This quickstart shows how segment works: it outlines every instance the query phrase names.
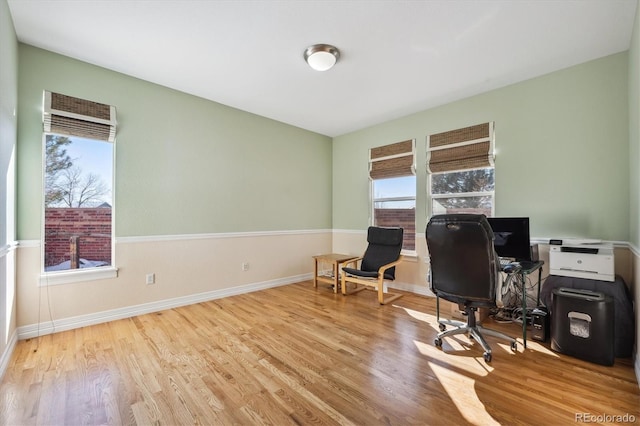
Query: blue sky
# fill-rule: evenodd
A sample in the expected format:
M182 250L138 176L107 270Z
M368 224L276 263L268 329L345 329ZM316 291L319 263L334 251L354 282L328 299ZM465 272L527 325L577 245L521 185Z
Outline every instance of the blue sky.
M387 198L394 197L411 196L415 197L415 191L416 179L413 175L399 178L379 179L374 181L374 198Z
M67 153L72 160L74 164L79 166L85 174L90 172L94 174L99 175L105 185L111 190L113 183L113 143L86 139L75 137L70 137L72 143L66 146ZM110 199L105 201L112 203Z

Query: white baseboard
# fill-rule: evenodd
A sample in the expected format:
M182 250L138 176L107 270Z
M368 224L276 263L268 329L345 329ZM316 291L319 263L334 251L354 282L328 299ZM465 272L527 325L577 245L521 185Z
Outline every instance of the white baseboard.
M16 344L17 344L18 336L17 330L14 330L10 338L4 351L0 356L0 381L3 378L7 368L10 360L15 350Z
M312 279L312 273L305 274L223 289L164 300L89 314L40 323L18 327L17 336L21 340L49 334L56 332L69 330L102 323L160 311L221 298L247 293L290 284Z
M298 275L219 290L201 293L137 305L89 314L18 327L17 338L21 340L49 334L56 332L70 330L83 327L160 311L221 298L242 294L295 283L313 279L312 273ZM394 282L389 287L411 292L422 295L434 297L427 286L423 286L405 283Z

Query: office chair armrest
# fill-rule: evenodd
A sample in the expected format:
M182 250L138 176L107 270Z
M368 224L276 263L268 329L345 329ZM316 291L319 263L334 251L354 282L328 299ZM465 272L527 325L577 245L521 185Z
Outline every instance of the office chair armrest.
M386 270L398 265L398 264L402 262L403 258L402 254L396 261L389 263L384 265L379 268L378 272L380 276L384 276L384 273Z

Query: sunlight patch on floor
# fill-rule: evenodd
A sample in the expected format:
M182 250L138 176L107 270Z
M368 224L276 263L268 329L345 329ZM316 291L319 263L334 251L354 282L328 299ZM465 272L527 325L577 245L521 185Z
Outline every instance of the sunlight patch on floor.
M533 350L542 354L555 357L555 358L559 358L559 354L551 350L550 348L546 347L542 344L532 340L527 339L527 349L529 350ZM518 347L520 348L522 347L520 339L519 342Z
M398 308L402 309L410 316L421 321L427 322L430 323L437 323L435 315L430 314L423 312L410 309L402 306L396 305L391 305L395 308Z
M429 365L442 386L449 396L452 402L456 407L460 413L469 423L477 425L500 425L486 410L484 406L477 396L474 385L477 375L472 377L462 374L456 371L463 365L457 365L455 370L430 362Z
M484 365L484 361L480 366L476 363L469 363L465 361L470 359L469 356L457 354L451 354L451 363L456 362L456 357L458 357L466 362L459 362L455 364L456 373L462 377L466 377L471 374L475 377L483 377L489 374L493 370L489 365ZM423 342L414 340L414 343L419 352L423 355L431 358L435 358L443 351L435 346L432 342ZM454 350L459 352L472 350L473 349L462 345L456 344ZM470 357L472 358L478 358L482 359L482 353L478 353L478 357ZM460 373L461 369L465 374Z

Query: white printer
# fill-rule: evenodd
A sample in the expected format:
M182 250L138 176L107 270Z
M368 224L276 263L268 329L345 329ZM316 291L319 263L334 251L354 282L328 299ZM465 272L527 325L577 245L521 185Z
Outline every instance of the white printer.
M614 252L612 243L603 243L598 240L592 240L566 239L564 240L550 240L550 247L549 255L550 265L550 274L555 275L590 279L615 282L614 261Z

